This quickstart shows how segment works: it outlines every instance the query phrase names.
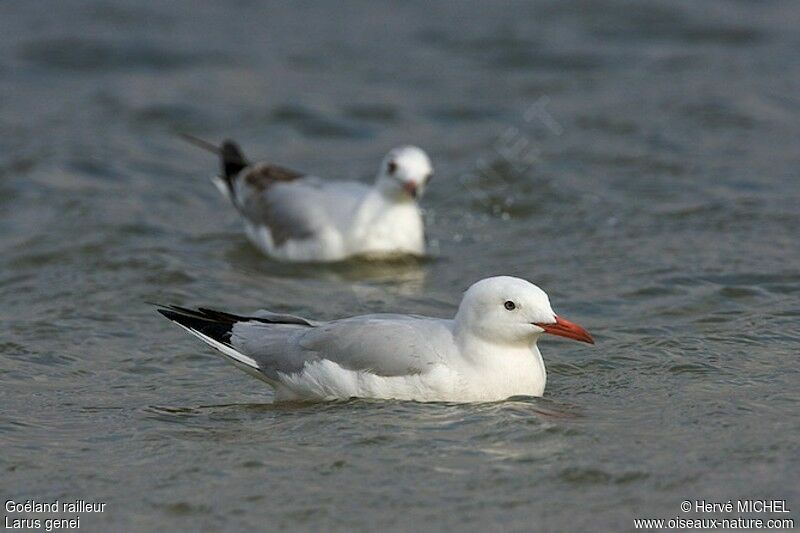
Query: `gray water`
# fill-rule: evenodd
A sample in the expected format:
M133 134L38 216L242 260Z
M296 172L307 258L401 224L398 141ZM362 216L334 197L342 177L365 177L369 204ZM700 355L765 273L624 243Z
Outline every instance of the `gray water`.
M104 514L80 516L82 531L313 529L631 530L634 518L704 517L678 509L684 499L782 498L799 518L800 231L800 6L793 1L429 3L142 2L131 0L41 2L0 2L0 498L107 502ZM544 397L467 405L354 400L340 403L273 405L270 389L219 360L210 349L161 318L147 302L204 305L243 313L264 307L324 319L383 310L451 316L464 289L480 277L498 274L524 276L548 290L556 310L594 333L595 347L550 338L540 344L550 377ZM395 144L414 143L430 152L437 174L423 200L432 252L426 261L289 266L262 257L247 243L235 214L209 183L217 161L174 137L178 130L214 139L236 138L250 155L328 177L370 180L383 154Z

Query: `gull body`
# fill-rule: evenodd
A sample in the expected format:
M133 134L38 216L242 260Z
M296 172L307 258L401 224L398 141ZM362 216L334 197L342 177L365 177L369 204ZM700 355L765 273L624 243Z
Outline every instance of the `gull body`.
M242 217L246 234L250 241L265 254L282 261L315 262L339 261L352 256L380 257L402 254L425 255L424 223L417 202L432 174L432 166L426 153L415 146L401 146L390 151L382 161L374 184L368 185L353 181L330 181L265 162L249 163L235 142L227 141L219 148L197 138L185 136L188 140L221 155L222 173L213 181L221 193L229 199Z
M556 315L545 292L523 279L501 276L480 280L467 290L453 319L395 314L366 315L325 322L314 321L295 316L262 311L248 317L204 309L192 310L174 306L158 309L163 315L216 349L232 364L273 386L277 400L330 400L357 397L407 400L464 402L501 400L516 395L542 396L546 383L546 371L537 343L542 334L547 333L593 343L591 336L581 327Z

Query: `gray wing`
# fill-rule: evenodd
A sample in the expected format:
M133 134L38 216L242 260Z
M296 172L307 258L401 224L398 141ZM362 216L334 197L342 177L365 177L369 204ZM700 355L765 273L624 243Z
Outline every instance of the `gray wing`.
M329 360L348 370L363 371L382 376L400 376L424 373L447 358L455 348L448 321L430 318L399 315L369 315L323 323L313 327L293 326L279 326L261 323L240 323L235 325L231 337L231 347L256 361L260 370L271 379L279 380L279 373L290 374L300 372L306 363Z
M268 381L280 382L281 376L301 372L306 364L327 360L349 370L369 372L381 376L402 376L425 373L434 366L454 356L457 350L451 332L452 321L408 315L368 315L322 323L308 320L298 316L261 311L251 316L244 316L202 308L196 310L175 306L166 306L157 311L219 351L231 362L246 372Z
M253 168L262 170L258 174L253 170L236 183L237 204L242 215L249 221L257 225L263 225L269 228L274 242L279 246L290 239L306 239L331 226L339 228L345 227L358 201L367 190L364 185L347 182L332 182L326 183L316 177L297 175L283 169L279 172L275 171L275 167L263 164Z
M448 321L426 317L402 315L369 315L325 323L304 333L298 340L299 347L306 355L332 361L349 370L365 371L382 376L398 376L424 373L448 358L455 347Z

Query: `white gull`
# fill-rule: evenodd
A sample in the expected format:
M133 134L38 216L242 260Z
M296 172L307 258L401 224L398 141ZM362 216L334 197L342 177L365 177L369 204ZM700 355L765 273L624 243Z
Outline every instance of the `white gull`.
M278 260L304 262L326 262L339 261L352 256L382 257L405 254L422 256L425 252L424 224L417 202L432 175L432 165L424 151L414 146L401 146L390 151L380 165L376 180L371 187L360 182L324 180L266 162L249 163L236 143L227 140L219 147L190 135L182 134L185 139L221 156L222 174L213 180L222 194L231 201L243 220L247 236L262 252Z
M467 290L454 318L450 320L413 315L389 314L366 315L325 322L309 320L295 316L262 311L248 317L200 308L195 310L172 306L158 310L166 317L221 352L230 363L273 386L277 400L328 400L358 397L407 400L464 402L501 400L516 395L541 396L545 389L546 371L537 343L542 334L547 333L589 343L594 341L585 329L553 313L547 294L537 286L518 278L502 276L480 280Z

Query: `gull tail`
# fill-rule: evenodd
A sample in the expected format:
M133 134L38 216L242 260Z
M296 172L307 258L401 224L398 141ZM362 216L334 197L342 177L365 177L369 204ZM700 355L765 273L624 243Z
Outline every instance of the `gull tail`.
M219 146L195 136L182 132L177 135L187 142L207 151L215 154L220 157L221 170L221 176L217 177L212 180L223 195L236 204L233 184L237 175L250 164L238 144L230 140L226 140Z
M165 306L156 310L164 316L191 334L199 338L222 353L228 360L236 366L260 379L264 379L257 362L252 358L234 349L231 343L231 336L235 323L248 320L248 318L202 308L193 310L176 306Z
M226 180L231 181L238 175L240 171L249 165L249 164L238 144L230 140L224 140L220 151L223 176Z
M274 385L276 377L268 369L261 366L253 357L242 352L241 338L254 334L260 335L274 325L276 333L291 331L298 327L316 327L319 323L293 315L271 312L262 310L251 316L243 316L204 308L192 309L176 306L165 306L157 304L159 313L185 330L220 352L226 360L247 373L261 380Z

